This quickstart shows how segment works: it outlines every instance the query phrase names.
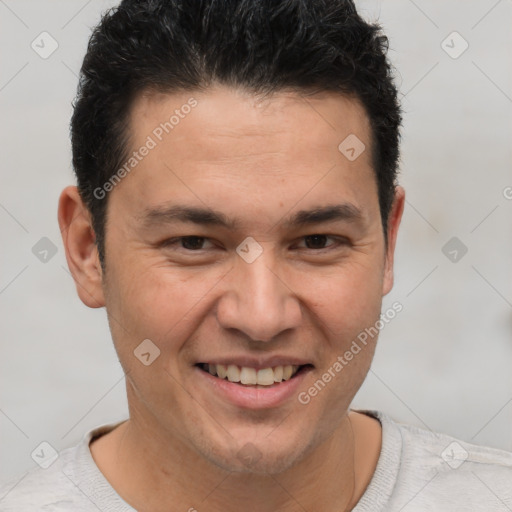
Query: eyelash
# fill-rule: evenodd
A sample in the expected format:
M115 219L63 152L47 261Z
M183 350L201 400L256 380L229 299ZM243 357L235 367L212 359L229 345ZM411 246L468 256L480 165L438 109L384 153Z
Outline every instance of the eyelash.
M318 253L324 251L331 250L335 247L346 245L348 245L348 240L342 237L338 237L319 233L314 234L302 236L301 240L312 237L316 236L325 237L329 239L334 240L335 243L323 248L318 249L302 248L304 249L313 251ZM171 247L176 247L182 241L192 239L209 240L208 237L204 237L200 236L190 235L191 236L186 236L174 238L169 239L162 242L161 246L166 248ZM182 247L178 247L178 249L184 249L185 251L193 253L194 252L198 253L208 249L201 249L195 250Z

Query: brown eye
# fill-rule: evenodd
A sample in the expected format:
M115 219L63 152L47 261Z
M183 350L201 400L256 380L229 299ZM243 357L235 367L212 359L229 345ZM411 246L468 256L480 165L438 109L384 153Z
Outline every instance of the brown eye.
M211 243L208 238L204 237L196 236L185 236L183 237L178 237L166 240L161 243L161 247L169 249L178 250L182 249L193 252L197 252L201 250L206 250L211 247L204 247L205 243Z
M323 254L324 252L331 251L340 250L349 245L350 245L350 241L344 237L321 234L314 234L312 235L303 236L298 243L297 248L303 251L308 250L312 253L318 252L316 253Z
M306 240L306 247L310 249L321 249L325 248L325 245L329 237L325 235L317 234L313 235L310 235L303 238Z
M207 240L203 237L191 236L187 237L185 237L181 238L181 241L182 247L188 250L199 250L203 248L204 241Z

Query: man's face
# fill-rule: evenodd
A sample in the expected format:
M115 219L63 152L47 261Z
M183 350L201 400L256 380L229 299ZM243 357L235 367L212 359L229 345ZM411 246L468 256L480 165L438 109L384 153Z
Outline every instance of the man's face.
M244 453L253 456L253 470L277 472L289 467L323 441L339 425L370 366L376 339L372 340L306 405L299 398L347 351L355 338L379 319L382 295L390 290L392 278L382 230L376 182L370 159L370 126L360 103L331 93L304 99L294 93L279 93L259 103L252 94L218 86L206 92L140 96L133 105L131 120L131 151L148 144L148 135L156 143L110 194L106 230L106 273L103 284L113 340L126 373L131 419L147 426L160 436L176 439L201 457L230 470L244 470ZM254 378L254 370L272 368L259 374L265 383L258 387L229 382L206 371L205 363L241 366L244 378ZM172 208L206 209L219 215L226 223L186 220ZM352 162L337 147L352 133L366 145L366 150ZM133 352L146 339L159 348L160 356L146 366ZM300 371L288 380L268 385L282 373L278 366L299 365ZM158 129L177 109L181 118L168 133ZM336 215L312 218L304 212L318 212L337 206ZM192 108L182 108L192 96L198 103ZM155 357L151 344L148 352L143 361Z

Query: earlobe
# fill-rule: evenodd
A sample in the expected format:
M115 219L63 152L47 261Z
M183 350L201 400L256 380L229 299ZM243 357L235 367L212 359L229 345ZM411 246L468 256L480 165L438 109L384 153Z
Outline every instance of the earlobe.
M105 303L103 288L103 276L96 243L94 231L92 226L90 213L79 195L77 187L69 186L62 191L59 201L58 212L58 219L66 255L68 266L75 282L78 295L84 304L92 308L104 307Z
M389 293L393 286L394 276L394 272L393 268L394 264L394 256L396 245L397 236L404 208L405 200L405 191L401 186L397 186L395 190L395 195L392 207L388 219L387 231L388 241L384 274L382 295L385 295Z

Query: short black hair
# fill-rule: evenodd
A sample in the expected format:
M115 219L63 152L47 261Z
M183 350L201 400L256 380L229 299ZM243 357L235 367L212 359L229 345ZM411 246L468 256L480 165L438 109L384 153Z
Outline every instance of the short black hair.
M388 218L395 192L399 153L401 113L391 65L387 58L388 40L377 23L369 23L361 18L352 0L123 0L119 6L106 12L93 31L81 69L71 126L73 164L81 197L91 214L100 260L104 264L104 239L108 197L97 197L94 191L102 188L128 158L130 137L128 120L133 99L143 91L152 89L164 92L205 90L215 82L247 89L259 95L288 90L306 94L335 91L358 99L364 107L371 124L372 161L378 187L380 211L385 237Z

